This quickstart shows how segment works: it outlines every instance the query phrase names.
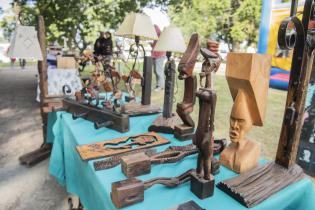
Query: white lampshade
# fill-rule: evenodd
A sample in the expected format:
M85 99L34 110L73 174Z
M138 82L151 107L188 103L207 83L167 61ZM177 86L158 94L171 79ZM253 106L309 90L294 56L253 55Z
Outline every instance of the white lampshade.
M167 26L169 27L165 28L161 34L159 39L154 49L154 51L171 52L177 52L181 53L185 52L186 48L186 45L182 34L180 28L173 26Z
M30 59L43 60L43 58L38 39L35 27L31 26L27 26L17 25L13 36L11 40L8 56L11 57L23 59Z
M139 36L141 40L156 40L159 38L158 37L153 24L149 16L143 14L130 12L125 18L123 22L118 29L115 36L119 36L132 39L136 37L134 36Z

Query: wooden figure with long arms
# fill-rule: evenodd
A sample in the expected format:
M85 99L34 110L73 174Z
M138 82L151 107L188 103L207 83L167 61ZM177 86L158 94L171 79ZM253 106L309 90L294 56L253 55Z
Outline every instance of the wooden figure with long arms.
M193 73L194 68L200 48L199 43L199 35L195 33L191 37L187 48L185 52L182 57L178 66L179 76L177 77L181 80L184 80L184 94L183 101L177 104L177 108L176 111L179 116L183 122L183 125L175 126L175 137L182 140L191 138L192 137L191 133L193 133L195 124L190 115L193 109L195 103L195 99L197 86L197 80Z
M205 48L201 48L200 52L204 58L204 61L202 65L202 71L200 75L202 81L203 76L206 78L206 82L204 88L200 88L198 92L197 91L197 96L200 100L199 104L200 108L199 111L198 126L193 139L194 145L195 143L199 150L197 166L197 170L196 171L198 175L203 177L204 179L209 180L211 171L211 159L213 151L212 149L213 145L214 117L217 96L215 91L211 89L211 73L217 71L220 64L221 63L221 59L219 55Z

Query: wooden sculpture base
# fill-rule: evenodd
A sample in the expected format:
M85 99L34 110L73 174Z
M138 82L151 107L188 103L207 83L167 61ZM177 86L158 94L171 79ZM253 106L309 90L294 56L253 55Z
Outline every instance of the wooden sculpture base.
M192 200L189 201L184 203L183 203L175 207L173 207L166 210L207 210L201 207L195 202Z
M130 178L132 179L129 179L112 183L112 187L111 198L116 208L120 208L131 205L136 203L141 202L144 200L144 183L141 181L135 178Z
M150 131L152 131L164 133L174 134L175 126L181 124L181 120L179 117L175 112L174 114L173 112L172 117L168 118L162 117L164 116L159 116L148 129Z
M120 208L124 207L140 202L144 201L144 191L149 188L156 184L161 184L167 187L172 188L184 183L190 181L191 175L195 170L189 170L184 173L176 177L161 177L155 178L145 181L141 181L135 178L131 178L124 180L112 183L112 187L111 198L116 208Z
M174 137L179 140L182 141L184 141L192 139L192 138L194 134L194 127L191 127L184 124L180 124L182 125L176 125L174 131Z
M265 200L275 193L281 190L287 186L302 179L304 176L303 170L296 164L287 169L273 162L272 162L262 166L258 167L239 176L234 178L223 181L217 184L217 187L235 199L248 208L253 207Z
M125 107L124 114L126 114L130 116L138 116L154 114L159 113L161 112L161 108L159 106L151 105L143 105L139 103L134 102L130 102L130 103L125 104Z
M28 167L30 167L46 159L50 156L51 152L52 146L51 144L43 144L40 148L29 153L23 155L19 157L19 159L20 163L27 166Z
M214 176L213 178L212 174L210 180L205 180L204 178L200 177L195 173L192 173L191 176L191 185L190 190L200 199L204 199L212 196L214 191L215 183Z
M260 155L260 144L254 141L242 139L240 143L232 143L225 148L221 153L220 158L220 163L226 167L238 173L242 173L250 170L258 166L258 163Z
M142 134L134 136L117 138L111 140L107 140L100 142L78 146L76 148L82 160L87 160L111 156L142 149L158 146L170 143L170 141L164 138L153 132Z

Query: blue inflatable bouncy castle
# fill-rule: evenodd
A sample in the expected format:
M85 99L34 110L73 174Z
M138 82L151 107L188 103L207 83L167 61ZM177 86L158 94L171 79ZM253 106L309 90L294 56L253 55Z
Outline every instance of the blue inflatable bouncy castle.
M284 3L280 0L263 0L262 13L261 17L260 32L259 40L258 45L258 53L264 54L268 54L272 55L272 68L270 72L270 87L283 90L287 90L289 80L291 64L292 56L292 52L281 50L278 48L277 39L278 31L280 23L284 18L289 16L290 12L290 2ZM298 10L301 11L303 7L303 1L300 0Z

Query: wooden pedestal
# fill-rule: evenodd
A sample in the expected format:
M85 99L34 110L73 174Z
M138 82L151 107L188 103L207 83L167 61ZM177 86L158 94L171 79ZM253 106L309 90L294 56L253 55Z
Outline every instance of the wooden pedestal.
M121 160L121 167L122 171L128 178L137 176L150 173L151 171L151 162L150 157L149 157L143 152L139 153L138 153L122 157Z
M175 126L180 124L181 122L181 120L177 114L173 113L172 116L173 117L168 118L162 117L164 116L159 116L148 129L148 131L152 131L164 133L174 134Z
M198 198L202 199L207 198L212 196L214 191L215 183L214 177L211 174L211 178L210 180L206 180L198 176L197 175L196 173L192 173L191 176L191 190Z
M144 186L143 182L135 178L130 178L132 179L129 179L112 183L112 187L111 198L116 208L120 208L131 205L136 203L141 202L144 200Z
M184 124L180 124L182 125L176 125L174 130L174 134L175 138L181 141L189 140L192 139L192 138L194 134L194 127L191 127Z

